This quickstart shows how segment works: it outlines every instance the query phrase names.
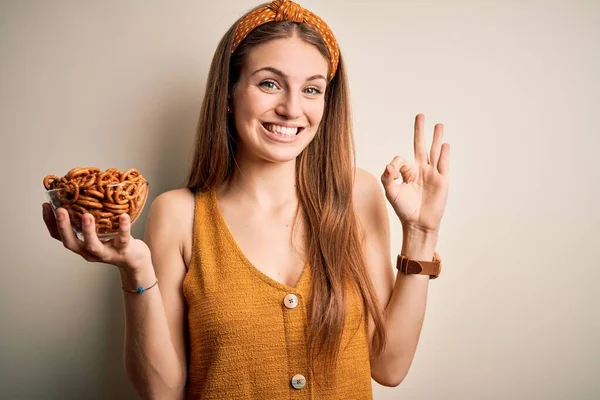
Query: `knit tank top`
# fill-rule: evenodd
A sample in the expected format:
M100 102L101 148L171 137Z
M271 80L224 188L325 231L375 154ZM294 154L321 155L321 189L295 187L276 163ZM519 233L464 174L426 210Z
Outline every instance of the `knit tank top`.
M188 399L274 399L278 400L287 399L372 399L372 392L366 320L361 300L357 293L348 291L346 318L335 377L326 384L310 371L308 358L307 339L308 305L311 282L310 265L306 265L296 286L292 287L278 282L260 271L246 258L231 233L220 211L215 191L195 192L193 247L191 261L183 283L183 292L188 305L189 359L186 392Z

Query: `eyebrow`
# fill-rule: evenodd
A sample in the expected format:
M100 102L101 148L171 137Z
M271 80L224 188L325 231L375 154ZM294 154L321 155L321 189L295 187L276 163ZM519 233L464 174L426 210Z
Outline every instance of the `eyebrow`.
M251 76L253 76L258 73L262 71L268 71L280 76L283 78L287 79L288 77L285 73L278 69L273 67L264 67L255 71ZM316 80L317 79L321 79L325 80L326 83L328 81L327 80L324 76L320 74L316 74L306 79L306 81Z

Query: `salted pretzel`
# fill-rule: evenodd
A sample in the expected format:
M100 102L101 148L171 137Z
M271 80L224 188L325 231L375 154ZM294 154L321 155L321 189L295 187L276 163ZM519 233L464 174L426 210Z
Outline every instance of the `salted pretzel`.
M147 195L147 181L137 169L129 169L123 172L116 168L112 168L102 171L96 167L77 167L68 171L64 176L48 175L44 177L43 184L55 206L67 209L72 225L81 232L81 219L84 214L89 213L95 218L96 232L100 234L113 233L119 228L119 215L128 213L133 222L144 206Z

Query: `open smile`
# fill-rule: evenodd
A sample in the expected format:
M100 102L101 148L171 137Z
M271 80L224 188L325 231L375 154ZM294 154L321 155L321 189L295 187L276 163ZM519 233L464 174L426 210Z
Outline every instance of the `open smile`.
M274 140L280 142L289 142L294 141L299 134L305 129L305 127L297 126L289 126L281 125L270 123L260 123L269 137Z
M281 125L270 123L262 123L263 127L267 130L273 133L285 136L294 136L301 132L305 128L300 126Z

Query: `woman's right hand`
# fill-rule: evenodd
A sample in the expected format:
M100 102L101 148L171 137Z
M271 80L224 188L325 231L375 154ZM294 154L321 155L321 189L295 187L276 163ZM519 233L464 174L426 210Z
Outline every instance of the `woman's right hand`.
M151 263L151 255L150 250L144 241L133 238L130 233L131 226L129 214L120 214L118 235L108 242L101 242L96 233L94 219L90 213L82 216L82 232L85 240L78 239L72 228L68 213L64 208L56 208L56 218L49 203L43 203L43 218L51 236L63 243L64 247L78 254L90 262L98 262L115 265L126 273L135 274Z

